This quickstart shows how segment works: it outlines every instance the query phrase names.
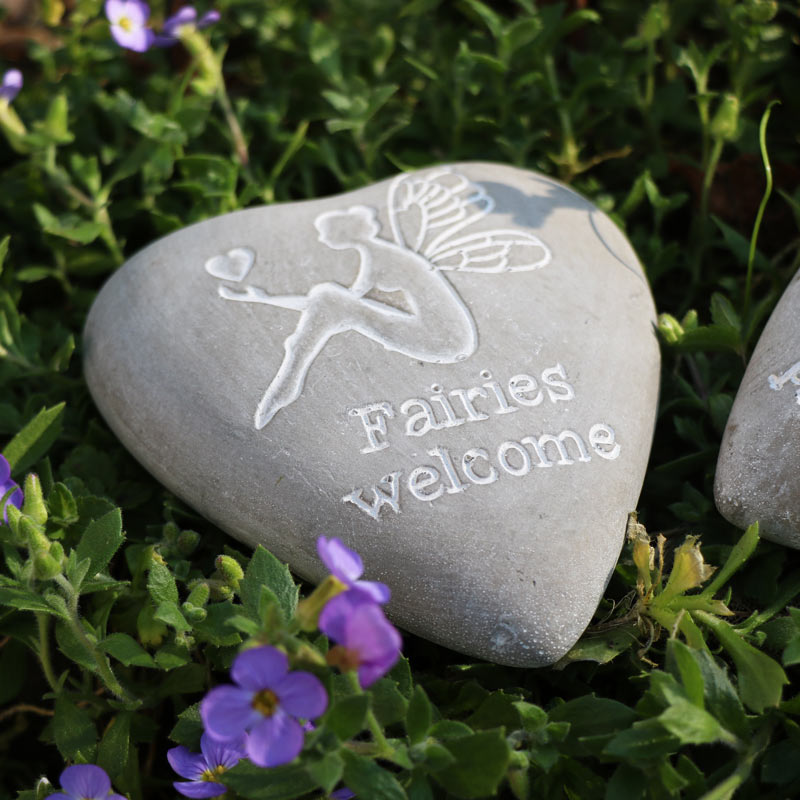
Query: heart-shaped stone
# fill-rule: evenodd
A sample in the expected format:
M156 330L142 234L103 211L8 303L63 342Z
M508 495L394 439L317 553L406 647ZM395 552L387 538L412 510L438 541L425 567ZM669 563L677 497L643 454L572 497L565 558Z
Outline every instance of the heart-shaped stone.
M242 281L249 273L255 261L255 253L250 247L236 247L231 249L226 253L212 256L205 263L205 271L213 277L238 282Z
M301 575L317 581L325 573L314 548L318 535L337 535L363 556L367 578L388 583L394 594L387 611L400 626L460 651L510 665L541 666L561 658L589 622L617 560L629 513L637 503L654 426L659 366L652 299L637 258L618 228L593 205L561 184L535 173L497 164L469 163L416 172L332 198L239 211L171 234L137 254L107 283L92 309L85 332L86 374L98 407L124 443L159 480L217 524L247 544L262 543ZM248 283L233 288L204 269L210 259L246 248L259 256Z
M742 528L759 520L761 536L800 549L800 385L800 272L798 272L784 293L762 333L745 372L727 423L721 446L715 477L715 498L719 510L729 521Z

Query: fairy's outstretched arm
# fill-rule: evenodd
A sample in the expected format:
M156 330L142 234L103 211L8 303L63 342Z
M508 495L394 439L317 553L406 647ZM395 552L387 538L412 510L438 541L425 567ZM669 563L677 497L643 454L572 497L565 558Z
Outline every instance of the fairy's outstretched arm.
M253 286L246 286L242 291L226 286L222 285L218 287L218 295L226 300L269 305L303 312L308 307L308 297L304 295L271 295L261 288Z

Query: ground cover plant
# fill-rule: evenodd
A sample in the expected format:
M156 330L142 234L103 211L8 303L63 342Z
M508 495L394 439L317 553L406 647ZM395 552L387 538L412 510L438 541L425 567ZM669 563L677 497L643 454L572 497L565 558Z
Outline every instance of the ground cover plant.
M229 796L256 800L321 797L402 798L785 798L800 795L800 559L797 553L731 527L713 509L712 486L717 450L732 400L763 323L800 263L798 6L769 0L692 0L565 2L445 0L219 0L190 8L137 0L42 0L0 20L0 493L7 500L0 540L0 798ZM325 196L438 161L494 160L544 171L591 197L628 233L647 272L659 312L664 364L658 425L644 490L614 576L592 626L563 661L549 669L521 670L475 662L404 633L401 644L381 609L388 589L361 581L359 558L332 538L321 538L318 550L331 575L318 587L302 585L264 548L249 552L156 484L115 440L91 402L81 372L81 330L89 306L103 280L142 245L195 221L246 206Z

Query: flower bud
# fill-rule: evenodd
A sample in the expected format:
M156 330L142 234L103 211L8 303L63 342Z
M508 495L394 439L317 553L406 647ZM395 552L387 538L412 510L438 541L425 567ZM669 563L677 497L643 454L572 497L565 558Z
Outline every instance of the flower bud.
M31 518L23 514L19 520L18 527L21 534L26 540L28 548L31 552L48 552L50 547L50 542L39 526L34 523Z
M244 571L236 559L230 556L224 555L219 555L215 561L215 565L225 583L235 590L239 588L239 583L244 577Z
M22 508L22 512L33 520L37 525L43 525L47 522L48 514L44 499L40 480L36 474L29 473L24 480L24 499Z
M34 557L33 562L33 568L34 576L40 580L48 580L61 573L61 565L53 556L46 552L37 552Z
M202 581L194 585L191 590L186 602L195 606L200 607L205 606L209 599L210 595L210 587L206 582Z
M166 624L154 618L155 609L152 605L148 604L141 609L137 618L137 631L140 642L145 646L158 647L162 642L168 631Z
M51 556L59 562L63 564L65 554L64 549L61 543L57 541L52 541L50 544L49 552Z
M347 586L340 580L333 575L329 575L322 581L310 595L299 602L297 608L295 616L302 631L310 632L317 629L319 616L327 602L337 595L346 590Z
M168 522L163 525L162 534L163 540L173 546L177 541L180 531L178 525L173 522Z
M7 504L5 511L7 516L8 524L14 537L14 543L18 546L25 546L26 543L24 538L19 529L19 523L22 516L21 510L11 504Z
M698 587L712 575L716 568L705 563L695 536L687 536L685 542L675 550L672 569L666 585L663 591L659 596L659 600L667 602L681 594Z
M658 330L664 340L669 344L675 344L679 342L683 336L684 332L683 327L674 316L667 313L662 313L658 318Z
M218 601L225 601L233 598L234 594L234 590L230 586L220 582L221 581L214 581L210 583L211 595L211 599Z
M186 556L191 555L198 545L200 541L200 535L198 532L191 530L185 530L187 531L182 531L178 537L176 544L178 550L181 555Z
M182 610L187 620L193 624L201 622L207 618L207 612L205 608L196 606L187 600L182 605Z
M710 125L710 133L713 138L728 141L734 140L737 136L740 105L738 97L732 94L725 94L720 101Z

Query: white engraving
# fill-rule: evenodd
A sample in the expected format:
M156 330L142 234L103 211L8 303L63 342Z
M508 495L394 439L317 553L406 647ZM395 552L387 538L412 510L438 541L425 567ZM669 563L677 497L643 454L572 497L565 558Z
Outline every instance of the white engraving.
M317 283L306 295L273 295L258 286L218 287L218 295L225 300L268 305L301 312L295 331L284 342L284 359L258 405L255 415L255 428L262 429L280 409L299 399L309 368L330 338L339 333L353 330L397 353L431 363L454 363L472 356L478 345L478 332L472 315L444 271L498 273L538 269L551 261L551 251L539 238L528 232L504 229L464 233L465 229L487 217L494 208L494 201L481 186L446 168L422 175L399 176L389 185L387 207L393 242L380 237L376 209L362 205L320 214L314 222L321 243L334 250L356 250L360 260L358 275L349 288L334 282ZM253 263L244 270L235 254L248 248L238 248L206 262L206 271L218 278L241 281ZM366 296L370 292L402 292L409 312ZM508 406L497 389L491 387L506 413L517 409Z
M780 375L770 375L768 378L770 388L776 391L782 389L787 382L800 386L800 362L797 362ZM795 391L796 402L800 405L800 388Z
M205 263L205 270L211 275L220 279L238 282L245 278L253 266L255 259L255 254L253 250L247 247L238 247L230 250L225 254L216 255L208 259Z
M575 468L577 464L591 462L593 454L601 458L601 463L615 461L622 451L613 428L603 422L590 425L588 437L590 449L583 438L576 430L565 429L555 433L546 432L524 436L518 441L510 440L501 442L492 453L482 447L471 447L460 455L441 445L427 451L427 455L439 461L435 466L429 463L415 465L406 473L399 470L384 478L378 485L355 490L343 498L376 520L380 519L383 506L388 506L397 514L408 497L430 504L446 495L458 495L474 487L489 486L507 476L532 480L529 476L546 474L533 468ZM364 494L373 496L371 502L364 499Z

